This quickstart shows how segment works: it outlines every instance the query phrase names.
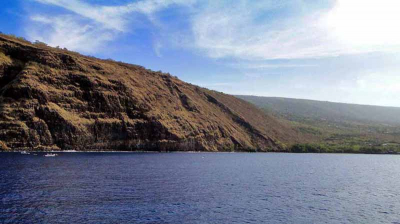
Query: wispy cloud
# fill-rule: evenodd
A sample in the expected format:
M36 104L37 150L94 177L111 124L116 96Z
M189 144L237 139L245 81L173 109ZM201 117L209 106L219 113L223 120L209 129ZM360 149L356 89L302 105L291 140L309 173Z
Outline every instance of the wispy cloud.
M79 15L91 19L100 24L105 28L120 31L124 31L126 23L126 21L124 18L124 14L119 11L124 11L116 7L111 7L111 8L100 6L92 5L82 1L78 0L34 0L40 3L45 4L61 7Z
M337 0L334 6L330 10L325 9L312 12L308 15L283 16L276 20L259 21L259 17L274 13L269 11L272 1L262 1L256 6L249 0L242 0L234 3L230 2L230 8L226 10L226 4L212 4L193 18L193 30L195 46L210 57L215 58L237 58L251 60L289 59L310 58L333 57L341 55L363 53L379 51L400 51L399 42L399 34L396 23L400 18L396 10L400 7L400 2L395 0L372 0L368 1L358 0ZM354 43L354 40L359 40L363 44ZM371 24L375 29L368 29ZM362 41L367 38L371 41ZM337 37L341 35L342 39Z
M52 29L48 30L40 35L41 40L61 45L61 41L57 42L55 30L60 34L62 29L67 33L83 34L72 30L77 23L81 27L89 26L92 33L101 34L109 38L103 38L103 43L122 33L134 30L131 19L133 14L143 14L151 21L156 22L155 16L158 12L174 5L187 6L199 5L187 19L191 25L190 29L191 41L184 41L188 47L202 52L210 58L233 58L251 60L291 59L331 57L342 55L382 51L387 52L400 51L400 33L396 28L400 15L396 12L400 5L397 0L335 0L330 8L316 9L306 13L293 12L274 17L277 11L283 11L289 7L310 8L304 1L293 1L283 0L279 1L267 0L254 1L250 0L230 1L190 0L144 0L134 1L121 5L103 5L93 4L83 0L32 0L38 3L60 7L69 11L68 21L73 24L69 26L60 22L51 25ZM68 15L56 15L55 20L63 20ZM160 43L154 44L156 54L160 49ZM37 23L47 24L40 20L33 20ZM31 26L29 32L35 31L35 26ZM88 39L76 37L71 39ZM40 14L43 18L47 16Z
M277 73L271 73L255 72L247 72L243 74L245 75L244 76L248 78L254 79L258 79L263 77L274 76L274 77L280 75Z
M227 86L231 87L237 85L238 85L238 83L230 82L217 82L213 83L195 83L200 86L213 88L214 87L218 87Z
M94 52L99 51L101 45L116 38L119 34L135 30L128 24L131 22L130 18L134 13L146 15L150 20L153 20L153 14L172 5L188 5L193 4L194 0L145 0L137 1L120 6L106 6L90 4L82 0L33 0L38 3L56 6L63 8L71 13L58 15L47 15L37 14L30 17L32 23L27 29L29 38L46 42L53 46L59 45L73 50L77 50L85 52ZM161 44L154 44L156 54L159 55Z
M154 42L153 47L154 51L157 56L158 57L162 57L161 48L163 47L160 41L154 40L156 41L152 41Z
M102 48L104 43L108 41L113 40L116 34L111 30L100 28L90 23L81 22L81 19L71 15L64 15L55 17L41 16L32 16L31 20L39 25L28 28L29 39L43 41L47 43L51 46L60 46L65 47L71 50L77 50L90 53Z
M93 20L99 23L104 25L105 28L121 31L126 31L129 20L128 15L135 12L144 14L150 16L154 13L158 11L166 8L173 4L188 5L194 2L191 0L146 0L136 1L125 5L119 6L105 6L89 4L82 0L34 0L40 3L53 5L61 7L71 11L79 15Z
M231 67L245 69L254 69L258 70L260 69L264 69L273 68L271 69L280 68L299 68L316 67L319 65L315 64L300 64L278 63L272 64L274 63L262 63L254 62L252 63L233 63L229 64Z

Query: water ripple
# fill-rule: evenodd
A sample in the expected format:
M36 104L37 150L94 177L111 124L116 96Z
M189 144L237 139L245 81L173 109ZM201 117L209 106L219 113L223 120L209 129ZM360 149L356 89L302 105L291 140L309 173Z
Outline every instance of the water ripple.
M47 158L40 156L28 156L15 153L0 153L0 223L7 223L251 223L399 223L400 217L400 157L392 155L384 156L367 155L279 154L217 153L213 154L203 153L196 154L174 153L169 154L157 153L64 153L55 158Z

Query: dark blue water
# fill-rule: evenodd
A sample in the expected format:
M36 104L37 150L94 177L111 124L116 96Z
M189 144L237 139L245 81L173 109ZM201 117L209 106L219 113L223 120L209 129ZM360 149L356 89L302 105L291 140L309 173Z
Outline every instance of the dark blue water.
M54 158L13 153L0 153L0 219L2 223L207 223L400 223L400 156L388 155L285 154L207 153L64 153Z

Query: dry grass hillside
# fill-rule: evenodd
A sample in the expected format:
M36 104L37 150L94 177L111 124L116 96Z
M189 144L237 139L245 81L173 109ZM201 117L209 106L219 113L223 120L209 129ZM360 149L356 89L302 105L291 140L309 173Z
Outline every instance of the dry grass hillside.
M42 43L33 44L22 39L0 34L0 150L37 150L60 149L93 150L142 150L177 151L285 151L287 146L298 141L299 137L297 132L266 114L250 104L234 97L188 84L168 74L152 71L139 66L84 56L66 50L51 48Z

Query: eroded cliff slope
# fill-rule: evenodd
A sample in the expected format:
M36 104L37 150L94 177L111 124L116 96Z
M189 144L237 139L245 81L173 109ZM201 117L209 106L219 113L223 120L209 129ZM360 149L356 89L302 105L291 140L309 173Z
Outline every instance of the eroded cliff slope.
M250 104L232 96L205 89L183 82L168 74L151 71L139 66L88 57L64 50L47 47L41 44L34 44L0 34L0 150L33 150L56 149L101 150L214 151L269 151L284 150L284 145L295 142L298 136L291 128L287 127Z

